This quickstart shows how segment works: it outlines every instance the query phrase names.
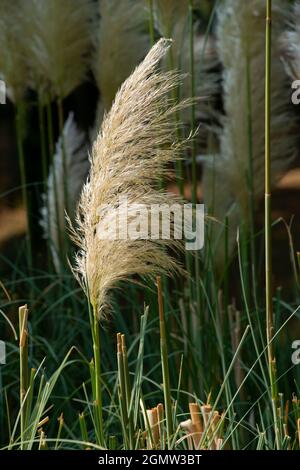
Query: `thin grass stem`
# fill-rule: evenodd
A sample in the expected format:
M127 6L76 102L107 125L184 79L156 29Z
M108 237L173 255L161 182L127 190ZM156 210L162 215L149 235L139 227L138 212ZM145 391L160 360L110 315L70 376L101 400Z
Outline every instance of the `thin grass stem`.
M93 305L93 315L92 332L93 342L94 364L94 397L95 417L95 421L97 424L97 438L99 446L104 446L103 420L102 397L101 372L100 340L99 322L97 316L97 307Z
M271 389L273 413L275 429L275 435L277 450L281 449L278 432L277 405L276 366L276 360L274 356L273 345L272 341L273 335L273 315L272 292L272 235L271 231L272 227L271 214L271 58L272 6L272 0L267 0L266 9L266 37L265 92L265 271L266 293L266 328L269 374Z
M22 201L24 208L26 212L27 222L26 245L26 251L27 261L30 274L32 270L32 250L31 241L32 243L31 228L30 213L28 196L27 189L27 183L26 170L24 148L23 142L24 140L24 108L22 103L18 103L16 110L16 130L17 144L20 176L21 182L22 197Z
M170 448L171 442L171 438L173 433L174 427L173 422L172 403L171 398L170 379L169 375L168 352L166 334L166 326L165 321L163 300L162 291L161 279L158 275L157 280L158 299L159 313L160 337L161 356L161 360L163 380L164 401L166 417L167 434L167 438L168 448Z
M26 428L26 417L27 413L26 409L27 403L25 399L28 388L28 328L27 324L28 318L28 310L26 305L19 308L19 354L20 376L20 426L21 446L21 450L25 449L24 448L23 440L24 438L24 432Z

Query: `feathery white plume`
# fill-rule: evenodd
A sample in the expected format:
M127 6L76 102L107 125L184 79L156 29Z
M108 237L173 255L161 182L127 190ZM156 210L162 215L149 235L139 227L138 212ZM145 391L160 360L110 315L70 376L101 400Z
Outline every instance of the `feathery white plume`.
M149 39L147 14L143 0L101 0L99 3L100 19L99 29L96 40L96 52L94 60L94 73L101 95L102 115L104 110L108 111L110 108L116 93L119 88L124 81L130 74L136 66L145 56L149 46Z
M26 52L23 41L24 33L24 24L22 15L20 9L22 3L18 0L13 1L9 0L1 0L0 5L0 78L5 81L9 98L14 102L19 102L23 99L27 85L27 78L28 72L26 62Z
M293 80L297 79L298 81L300 78L300 13L300 1L296 0L292 8L291 15L291 19L289 23L287 31L285 31L280 39L284 55L285 62L286 68L288 74Z
M166 247L177 248L180 241L173 238L169 240L130 239L100 240L97 231L100 223L109 222L112 216L111 206L123 214L128 210L120 202L120 198L127 198L129 208L131 204L143 204L148 208L153 204L168 204L182 201L173 195L157 189L158 183L165 171L165 165L179 157L183 142L177 142L173 114L188 104L187 102L176 105L168 99L170 91L177 86L180 77L173 72L160 72L156 70L159 62L169 48L170 41L162 38L150 51L144 60L120 88L110 111L104 118L100 132L93 146L90 175L81 195L77 216L77 226L72 235L79 248L74 269L94 308L101 315L108 301L108 294L118 281L127 279L134 274L142 276L153 276L161 272L169 273L177 269L177 264L167 252Z
M79 130L75 122L73 113L70 113L65 123L63 130L63 136L60 137L56 145L56 150L50 170L47 183L47 194L44 198L45 205L42 209L42 215L41 224L43 228L45 238L49 239L53 259L56 270L59 271L61 250L66 230L65 213L66 207L63 174L63 151L65 152L66 174L67 172L69 182L68 187L68 202L69 216L73 219L81 190L88 173L89 166L88 153L85 134Z
M35 0L27 0L22 2L22 13L26 21L27 31L22 39L29 51L28 59L31 72L31 86L38 91L42 99L57 98L62 99L71 93L85 78L89 62L89 56L92 46L93 2L89 0L49 0L45 1Z

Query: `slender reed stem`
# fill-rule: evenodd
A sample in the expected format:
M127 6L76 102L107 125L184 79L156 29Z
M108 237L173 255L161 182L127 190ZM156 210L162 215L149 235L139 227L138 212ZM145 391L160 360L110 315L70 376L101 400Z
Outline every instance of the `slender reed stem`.
M40 98L38 100L38 111L39 123L40 139L41 151L42 169L43 183L45 195L47 192L47 176L48 172L47 167L47 155L46 144L45 123L44 107L43 105Z
M171 399L170 380L169 373L168 356L168 352L166 334L166 326L165 321L163 301L161 279L160 277L157 277L158 302L159 310L160 337L161 357L162 368L163 382L164 400L166 415L167 436L168 448L170 448L171 441L171 437L173 433L173 425L172 404Z
M27 262L30 273L32 269L32 262L31 231L30 216L28 196L26 185L27 181L26 176L25 158L23 144L24 125L23 127L24 120L23 111L23 107L22 103L17 105L16 114L16 130L17 144L19 165L22 193L22 202L24 206L26 213L27 221L26 248Z
M67 161L66 163L66 151L63 132L64 126L64 120L63 105L62 101L59 97L57 100L57 107L58 115L59 129L61 141L62 160L63 182L64 206L64 210L68 213L70 213L69 195L68 186ZM65 229L65 224L63 224L63 227L59 227L59 233L62 234L61 239L61 253L64 259L68 253L69 245L69 238Z
M20 424L21 446L21 450L25 449L24 448L23 439L24 441L24 432L26 428L26 417L27 413L26 408L26 404L24 399L28 388L28 328L27 330L28 312L27 305L26 305L19 308L19 351L20 373Z
M272 296L272 261L271 257L272 253L271 238L271 159L270 136L271 104L270 84L271 80L271 14L272 0L267 0L266 29L266 61L265 96L265 270L266 292L266 319L268 350L268 355L269 363L271 363L273 356L272 346L271 341L273 333L273 319Z
M57 182L57 176L54 167L54 144L53 121L52 108L50 98L47 102L46 108L48 139L48 148L50 160L50 165L52 165L53 171L53 185L54 193L55 215L55 220L53 221L49 220L50 227L49 234L51 233L51 222L56 224L56 228L58 235L58 248L59 252L63 257L64 249L64 236L62 237L63 228L60 227L59 206L59 200ZM62 115L62 111L60 111L59 115ZM63 120L61 117L59 121Z
M28 391L26 399L26 415L25 417L26 427L29 420L33 400L34 384L36 369L32 368L30 371L29 378L28 387Z
M148 0L149 8L149 28L150 42L151 46L153 46L155 42L154 23L153 3L153 0Z
M67 173L66 154L64 142L63 130L64 126L64 122L63 107L62 100L58 98L57 103L58 115L59 129L62 145L62 150L63 172L64 190L65 208L68 213L69 206L68 187L68 183L67 179L68 177Z
M97 308L93 305L93 313L92 334L93 342L94 364L94 382L95 386L94 395L95 417L95 421L97 424L98 436L97 434L98 445L104 446L103 420L102 405L102 398L101 375L101 367L100 344L100 337L99 324L97 316Z
M119 391L119 396L120 406L122 421L122 426L124 438L124 441L126 449L134 450L134 439L133 422L131 408L131 386L130 381L128 364L127 351L125 341L125 335L118 333L117 336L117 357L118 369Z
M265 271L266 293L266 332L267 340L268 362L269 374L271 389L271 394L275 431L275 435L277 450L280 450L280 439L278 431L277 400L276 371L276 361L274 354L272 342L273 334L273 316L272 293L272 269L271 210L271 148L270 144L271 118L271 32L272 10L272 0L267 0L266 11L266 61L265 84Z
M131 408L131 397L132 395L130 377L129 372L128 359L127 350L124 333L121 337L121 346L122 356L124 375L125 384L126 398L126 405L128 420L129 445L131 450L135 449L134 448L134 435L133 418Z
M181 159L178 159L175 163L176 180L180 195L183 197L184 195L184 178L183 163ZM176 135L179 142L181 140L180 117L179 112L176 110L174 117L174 124L176 127ZM168 58L168 66L170 71L174 71L175 67L173 48L171 47L169 51ZM179 103L180 89L180 84L174 89L172 89L171 93L171 97L175 104ZM171 37L171 33L166 36Z
M56 450L58 449L61 435L62 429L63 431L64 423L64 419L63 414L62 412L58 419L58 430L56 438L55 449Z
M126 389L124 371L124 366L122 354L121 333L117 333L117 353L118 375L118 391L120 407L122 427L125 447L129 451L129 441L127 433L128 421L127 407L126 398Z
M84 442L88 442L89 438L88 437L87 425L86 424L85 416L84 412L83 412L79 414L79 421L81 433L82 441ZM84 450L86 446L84 444L83 448Z
M42 103L41 97L38 98L38 112L39 120L40 142L41 151L42 169L43 184L44 200L47 210L48 215L49 213L49 206L47 186L48 171L47 150L46 138L45 125L45 115L44 111L45 111L44 107ZM47 242L48 261L48 265L50 268L51 261L50 263L51 258L50 253L50 246ZM47 219L47 233L49 234L51 233L50 226L50 216Z
M257 274L256 261L255 238L255 223L254 219L255 207L255 192L254 179L253 156L253 133L252 110L252 95L251 72L251 65L248 48L247 50L246 65L247 96L247 115L248 137L248 168L247 177L249 200L249 209L250 231L249 235L250 239L251 263L252 282L254 302L257 309L257 280L256 282Z
M52 164L52 158L54 154L54 147L53 128L53 121L52 112L51 101L49 100L48 99L46 107L47 121L48 141L49 153L50 157L50 161Z
M189 60L190 68L190 93L192 98L196 97L195 96L195 78L194 55L194 40L193 17L193 0L189 0L189 46L190 62ZM195 204L197 200L197 176L196 153L196 143L194 138L192 141L192 202ZM190 118L191 132L193 132L195 128L195 106L194 101L191 106L191 116Z
M193 0L189 0L188 18L189 22L189 52L190 58L189 62L190 72L190 96L194 101L195 95L195 77L194 54L194 39L193 16L193 7L194 5ZM192 153L192 203L195 204L197 203L197 175L196 152L196 142L194 138L192 140L192 145L191 149ZM198 312L200 312L201 307L200 276L200 264L199 253L195 252L194 260L195 274L195 284L197 307ZM190 117L190 122L191 132L194 133L196 125L196 113L195 104L193 100L190 109L191 112Z
M64 119L63 106L62 101L59 97L57 101L58 120L59 128L59 132L62 133L64 124Z

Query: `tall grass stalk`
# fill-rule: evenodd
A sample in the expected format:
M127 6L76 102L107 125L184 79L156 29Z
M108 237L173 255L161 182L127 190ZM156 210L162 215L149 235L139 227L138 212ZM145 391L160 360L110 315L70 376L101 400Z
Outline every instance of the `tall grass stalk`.
M27 324L28 320L28 310L26 305L19 308L19 344L20 366L20 424L21 446L22 451L24 447L23 443L27 411L26 413L27 403L25 398L28 388L28 328Z
M266 294L266 330L269 374L271 389L271 395L275 428L275 436L277 449L280 450L280 441L278 432L277 401L276 370L276 360L274 356L273 345L272 341L273 335L273 315L272 292L272 232L271 209L271 147L270 142L271 132L271 60L272 6L272 0L267 0L266 9L266 53L265 92L265 272Z
M45 193L46 193L47 187L47 176L48 172L47 167L47 150L46 143L45 120L45 110L44 106L40 97L39 96L37 106L38 104L38 112L39 124L40 138L41 158L42 170L43 184Z
M56 101L58 122L59 131L61 142L62 162L63 184L64 206L66 213L70 213L69 195L68 186L68 179L67 162L66 149L64 141L64 116L63 101L59 96ZM55 169L53 172L54 183L56 218L57 228L59 235L59 245L60 255L64 260L68 254L69 244L69 238L65 227L61 227L60 217L59 212L59 197L58 193L59 189L57 183L56 174L55 176Z
M184 197L184 176L183 161L179 158L175 163L176 181L179 192L182 197ZM180 141L182 137L181 136L182 132L179 125L180 123L180 115L177 109L174 114L174 124L176 128L176 133L178 141ZM174 53L173 48L170 48L168 52L168 66L170 71L174 71L175 67ZM176 87L171 90L171 98L176 105L179 101L180 93L180 84L178 83ZM167 35L170 37L170 34Z
M78 419L79 419L79 423L81 432L82 439L84 442L88 442L88 434L86 421L84 412L82 412L81 414L80 412ZM85 446L82 447L85 448Z
M67 173L66 154L65 150L63 133L64 125L64 115L62 99L58 97L57 102L58 119L59 127L59 131L62 139L61 143L62 149L63 165L64 185L64 189L65 207L67 212L69 212L69 208L68 187L68 177Z
M164 311L163 298L162 292L161 277L157 276L157 281L158 302L159 312L160 339L161 359L162 371L163 379L163 383L164 401L166 417L167 437L168 449L171 445L171 439L174 429L172 406L170 383L169 367L168 358L168 352L166 332L166 327Z
M40 96L38 98L38 111L39 125L40 137L41 159L42 166L43 188L45 200L45 205L49 211L48 197L47 184L48 168L47 159L47 144L46 139L45 116L45 109L44 105ZM47 243L48 266L50 267L50 247ZM49 218L47 222L48 225L47 229L50 234L50 222Z
M49 151L50 159L53 157L54 153L54 145L53 126L53 119L51 101L49 97L47 100L46 107L47 125L47 129L48 147ZM52 161L49 162L52 163Z
M120 410L122 427L125 448L128 450L129 448L129 441L127 433L128 425L128 412L126 400L126 391L125 378L123 358L122 351L121 334L119 332L117 335L117 354L118 376L118 390Z
M248 132L248 159L249 159L247 176L249 199L249 231L251 259L251 263L252 285L254 301L256 308L258 307L257 298L257 283L256 279L257 273L256 262L255 239L255 199L254 176L253 142L253 128L252 97L251 92L252 88L251 79L251 61L249 55L249 49L247 50L246 63L247 99L247 110Z
M154 21L153 2L153 0L148 0L149 16L149 28L150 42L151 46L153 46L155 42L155 36Z
M57 439L55 445L55 449L56 451L59 447L59 443L61 438L61 434L64 426L64 417L62 412L58 419L58 426Z
M195 87L195 74L194 53L195 55L194 46L193 12L194 2L193 0L189 0L188 10L189 30L189 51L190 59L189 57L190 77L190 94L193 101L190 108L190 123L191 133L194 134L196 126L196 118ZM197 204L197 177L196 148L196 141L194 137L191 142L192 162L192 203ZM195 280L195 288L197 307L199 313L201 306L200 277L200 262L198 252L196 252L194 258ZM186 254L189 259L187 261L187 266L191 275L190 269L192 262L191 255ZM201 338L200 340L200 350L201 348Z
M18 155L19 166L21 185L22 197L22 201L24 208L26 212L27 223L26 244L26 253L29 272L31 272L32 268L32 247L31 226L30 215L29 202L27 188L27 183L26 170L24 148L24 106L22 103L18 103L16 107L16 132Z
M50 159L49 163L54 169L54 141L53 118L52 107L51 102L49 96L46 103L47 132L48 144L48 148ZM59 200L57 184L56 172L53 170L53 183L55 206L55 222L57 226L58 233L61 233L60 221L59 212L59 206L58 202ZM58 244L60 253L63 253L63 243L60 235L59 237ZM60 116L60 122L63 117L63 114L60 110L59 114ZM49 226L49 235L51 232ZM61 127L61 122L58 126Z
M195 94L195 78L194 55L194 39L193 16L193 0L189 0L189 46L190 62L189 60L190 68L190 90L191 96L194 100ZM194 138L192 141L192 202L195 204L197 200L197 175L196 152L196 143ZM190 111L191 111L190 124L191 122L191 132L193 132L195 128L195 103L192 103Z
M104 446L103 418L102 395L101 372L101 365L100 342L100 337L99 324L97 312L97 307L93 305L92 333L93 344L94 364L94 398L93 396L94 401L95 417L96 431L97 443L102 446Z
M265 270L266 292L266 318L267 330L268 352L269 363L271 363L273 356L271 341L273 332L273 319L272 296L272 282L271 278L272 274L272 261L271 256L272 252L271 241L271 150L270 146L271 112L270 100L271 100L270 90L271 74L271 16L272 0L267 0L266 21L266 62L265 93Z
M131 387L129 373L127 351L125 341L125 335L118 333L117 336L117 357L118 369L119 391L120 410L121 412L123 433L124 435L124 441L127 449L134 449L134 441L133 420L133 416L131 410Z
M128 419L128 425L129 443L130 449L134 449L134 435L133 420L133 416L131 406L131 402L132 394L130 376L129 372L128 359L127 349L125 340L125 336L123 333L120 338L121 340L121 348L123 365L125 385L126 400L126 404Z

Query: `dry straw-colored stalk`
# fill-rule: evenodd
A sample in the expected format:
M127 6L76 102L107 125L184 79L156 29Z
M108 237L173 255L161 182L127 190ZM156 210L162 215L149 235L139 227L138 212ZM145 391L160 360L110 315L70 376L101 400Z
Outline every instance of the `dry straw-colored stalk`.
M148 448L157 447L159 443L160 439L159 429L159 425L158 412L157 407L148 410L146 410L148 422L149 422L150 431L152 435L152 437L153 445L152 443L150 439L149 438L148 444Z
M204 192L206 204L212 208L213 215L223 223L227 214L229 221L229 245L232 250L236 236L236 230L241 220L247 224L249 220L249 203L251 192L254 206L262 200L264 189L264 125L265 87L264 83L265 65L265 3L258 0L250 0L244 3L237 0L228 0L220 6L218 13L217 40L218 53L223 66L223 82L225 115L222 121L222 128L220 136L220 154L207 164L204 176ZM283 174L296 151L296 140L294 132L295 121L290 110L290 88L281 58L279 42L274 40L272 46L271 116L272 182L273 187ZM273 38L279 38L290 15L284 0L274 0L273 11ZM216 227L213 241L223 249L224 243L220 243L223 231ZM222 264L222 252L217 257Z
M96 52L94 58L93 67L95 76L101 95L101 99L98 114L99 119L103 117L103 112L109 110L116 94L121 85L145 56L149 47L149 36L147 26L147 15L144 0L101 0L99 3L100 23L97 31L95 40L96 44Z
M150 51L145 59L125 82L120 89L110 111L105 117L100 131L93 145L90 174L81 194L77 215L77 226L73 231L73 237L79 248L76 258L74 269L95 310L100 316L108 300L108 292L118 281L125 280L134 274L153 277L160 273L170 273L179 268L177 264L167 251L167 247L177 249L182 245L180 240L168 239L135 239L100 240L97 232L99 225L111 222L112 206L123 216L127 211L119 197L126 197L129 207L133 204L142 204L149 209L151 205L175 202L181 203L180 199L157 188L162 175L166 173L166 165L180 157L185 142L177 142L173 114L191 103L185 102L176 105L167 98L171 90L179 84L180 76L173 72L159 72L156 68L170 46L170 40L161 39ZM127 216L130 223L131 215L129 208Z
M163 424L164 416L164 407L162 403L159 403L158 405L150 409L145 410L145 413L143 413L146 431L145 433L147 444L147 449L156 449L161 448L162 443L164 438Z
M189 406L190 414L191 418L180 423L180 427L187 433L184 439L187 439L189 450L197 449L201 448L202 449L216 450L220 449L223 443L222 428L221 423L223 419L222 414L221 416L217 410L213 412L210 404L207 404L200 407L198 403L190 403Z
M56 152L53 158L53 163L50 169L47 184L47 193L44 197L44 205L41 212L42 217L40 222L44 232L44 237L49 240L53 259L56 270L59 271L61 261L60 256L62 255L61 250L66 231L65 215L66 205L64 187L64 167L63 150L65 154L66 172L70 182L68 189L68 202L69 216L73 221L80 192L88 174L89 166L87 142L85 134L79 130L75 122L73 113L70 113L65 123L62 135L59 139L56 145ZM62 140L64 144L62 148Z
M85 78L89 62L89 56L92 46L92 38L94 9L92 0L49 0L45 1L35 0L27 0L22 2L22 14L26 22L26 33L19 42L23 42L28 50L28 59L30 70L30 86L38 91L41 98L45 100L58 97L62 99L71 93Z

